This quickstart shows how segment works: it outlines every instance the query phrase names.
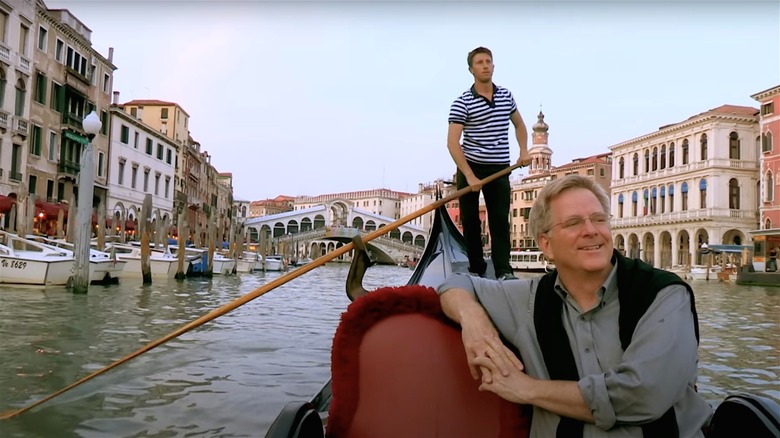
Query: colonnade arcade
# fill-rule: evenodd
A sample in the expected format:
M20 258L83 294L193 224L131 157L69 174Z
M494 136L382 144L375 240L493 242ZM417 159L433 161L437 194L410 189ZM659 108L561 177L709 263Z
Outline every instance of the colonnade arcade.
M638 258L658 268L670 268L674 266L684 266L690 264L703 264L698 250L704 244L716 244L745 245L746 237L742 231L735 229L729 229L720 235L720 230L698 227L685 229L631 230L613 231L614 247L624 255L631 258Z

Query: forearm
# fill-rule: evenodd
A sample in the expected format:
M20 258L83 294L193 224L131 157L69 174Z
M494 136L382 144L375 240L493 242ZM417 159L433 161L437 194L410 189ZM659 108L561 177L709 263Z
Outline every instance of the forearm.
M462 326L465 325L485 323L493 326L483 307L477 301L474 296L463 289L454 288L442 293L440 296L441 305L444 312L448 317Z
M538 407L557 414L563 416L581 420L590 423L594 423L594 417L581 392L576 381L540 380L535 379L530 392L529 403Z
M528 134L527 129L524 123L519 123L515 128L515 133L518 144L521 152L528 152Z
M464 153L460 144L458 140L448 139L448 149L455 163L458 168L466 177L475 176L467 161Z

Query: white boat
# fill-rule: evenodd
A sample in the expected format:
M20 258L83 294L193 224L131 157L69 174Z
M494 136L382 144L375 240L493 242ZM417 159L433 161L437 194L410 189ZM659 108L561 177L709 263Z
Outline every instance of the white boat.
M122 278L142 278L141 261L141 248L137 246L115 243L108 243L107 248L110 252L114 252L119 260L127 262L121 274ZM149 257L152 279L174 279L178 266L178 260L169 250L161 251L153 248ZM185 262L185 272L188 267L186 259Z
M74 260L72 253L20 237L0 230L0 284L18 284L48 286L52 285L66 285L73 274Z
M708 276L710 280L718 281L718 275L721 271L721 266L717 265L711 266L709 269L709 276L707 273L708 267L701 265L692 265L690 270L687 274L687 280L706 280Z
M89 280L91 284L109 284L118 282L126 262L118 259L116 256L104 251L100 251L94 248L90 248L89 267ZM41 236L27 236L28 239L34 241L65 251L74 257L74 244L61 239L52 239Z
M226 275L231 274L236 266L236 260L219 253L215 252L213 257L212 264L212 275Z
M241 257L236 262L236 272L247 272L262 271L263 267L263 262L262 258L258 253L250 251L244 251Z
M284 271L284 261L280 255L265 256L265 271Z
M527 251L510 251L510 265L513 270L533 272L546 272L554 269L553 263L547 260L542 251L525 250Z

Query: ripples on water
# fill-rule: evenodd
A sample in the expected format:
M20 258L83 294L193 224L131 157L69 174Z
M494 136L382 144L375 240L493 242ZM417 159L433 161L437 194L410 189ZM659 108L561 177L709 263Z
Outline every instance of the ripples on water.
M0 436L9 437L170 437L187 436L262 437L279 411L288 401L307 399L329 378L330 346L339 315L349 303L343 287L349 266L336 264L318 268L221 317L171 341L15 419L0 422ZM144 286L129 281L119 286L91 287L88 295L74 295L62 289L0 289L0 411L19 408L69 384L218 307L280 276L276 273L195 279ZM778 346L780 338L780 290L707 282L695 282L701 331L699 391L713 402L729 391L742 390L760 393L780 400ZM368 270L364 282L366 289L407 283L411 270L379 265Z

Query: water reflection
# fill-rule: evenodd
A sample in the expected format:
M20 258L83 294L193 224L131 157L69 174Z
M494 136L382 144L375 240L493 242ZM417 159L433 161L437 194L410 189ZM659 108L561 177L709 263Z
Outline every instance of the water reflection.
M233 437L262 435L287 401L308 399L329 377L330 345L339 316L349 302L343 288L348 266L336 264L317 269L62 396L14 420L0 422L0 435L7 437L165 437L197 435ZM149 286L128 282L119 286L91 288L88 295L74 295L62 289L32 290L0 289L0 410L4 411L30 403L98 369L214 309L257 288L281 274L271 273L153 284ZM760 392L780 400L778 358L780 291L756 287L745 287L713 282L696 282L694 286L701 323L701 364L700 391L711 400L719 399L725 391L744 390ZM408 269L380 266L369 269L364 284L368 290L387 285L403 285L412 273Z

